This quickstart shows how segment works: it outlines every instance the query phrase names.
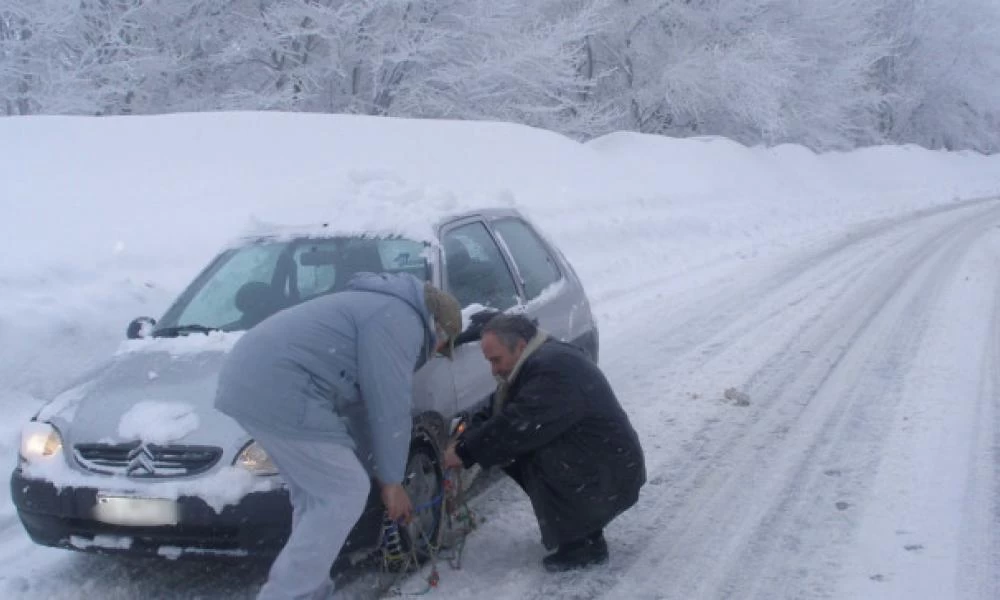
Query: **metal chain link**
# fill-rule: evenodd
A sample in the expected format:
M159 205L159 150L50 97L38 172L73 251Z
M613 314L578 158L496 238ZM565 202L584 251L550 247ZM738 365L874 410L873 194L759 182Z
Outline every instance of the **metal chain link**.
M378 598L425 595L437 587L440 580L438 560L444 557L452 569L457 570L461 568L466 538L478 526L477 517L468 505L459 470L453 469L451 478L447 472L443 482L443 493L429 502L414 508L415 514L435 509L443 505L445 522L440 523L439 528L447 524L448 539L434 545L426 531L421 528L418 533L428 554L431 570L423 589L412 592L404 592L400 585L406 577L420 568L417 540L409 540L409 550L405 548L402 532L398 524L387 519L383 523L380 544L380 566L379 579L392 575L388 582L378 582L375 587ZM442 531L439 537L445 537Z

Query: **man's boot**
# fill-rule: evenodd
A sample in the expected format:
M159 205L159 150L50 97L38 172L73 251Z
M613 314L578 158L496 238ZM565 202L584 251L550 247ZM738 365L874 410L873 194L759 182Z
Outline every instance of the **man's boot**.
M556 552L544 558L542 562L545 569L550 572L559 572L582 568L607 562L608 558L608 548L601 530L582 539L560 545Z

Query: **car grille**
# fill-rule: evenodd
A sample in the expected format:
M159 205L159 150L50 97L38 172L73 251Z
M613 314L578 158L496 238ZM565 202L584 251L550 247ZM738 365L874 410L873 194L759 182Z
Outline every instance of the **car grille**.
M86 469L100 473L124 475L135 478L152 478L173 477L198 474L209 469L218 461L223 452L219 447L143 444L133 442L125 444L79 444L74 447L74 455L78 463Z

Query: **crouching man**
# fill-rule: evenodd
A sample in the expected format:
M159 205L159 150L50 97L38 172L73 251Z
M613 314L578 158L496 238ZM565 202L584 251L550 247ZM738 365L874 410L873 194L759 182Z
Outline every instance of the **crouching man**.
M563 571L606 562L609 554L602 530L610 521L634 504L646 477L643 453L636 433L599 367L575 346L549 338L522 315L498 315L482 328L481 348L499 382L489 407L473 416L467 430L445 451L446 468L498 465L525 490L533 506L546 549L557 549L542 561L548 571Z

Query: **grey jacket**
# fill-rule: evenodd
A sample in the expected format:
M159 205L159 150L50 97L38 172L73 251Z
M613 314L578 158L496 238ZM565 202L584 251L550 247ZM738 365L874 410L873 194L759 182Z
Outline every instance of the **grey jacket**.
M380 482L397 484L403 480L412 427L411 405L414 370L433 352L435 336L432 321L425 304L423 282L409 274L383 274L361 273L354 277L343 292L318 297L276 313L248 331L233 347L220 372L215 405L218 410L257 429L292 438L331 441L354 449Z

